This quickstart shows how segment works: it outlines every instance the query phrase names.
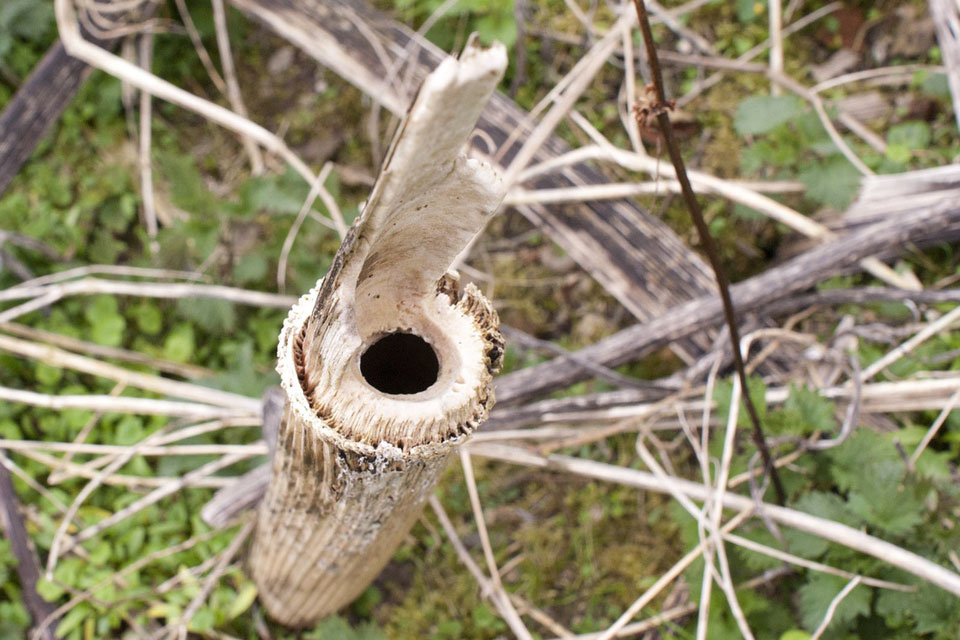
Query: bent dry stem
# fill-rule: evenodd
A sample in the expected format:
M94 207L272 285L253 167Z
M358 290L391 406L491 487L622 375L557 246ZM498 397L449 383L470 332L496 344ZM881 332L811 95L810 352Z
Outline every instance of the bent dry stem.
M489 166L460 153L507 64L503 46L483 50L470 43L459 60L446 60L427 78L398 132L361 218L348 233L326 277L293 307L280 335L277 364L286 398L269 487L261 506L249 565L264 605L273 619L290 626L306 626L350 603L375 578L419 514L456 446L486 418L494 402L491 380L499 370L504 349L495 311L473 285L461 288L455 275L446 271L497 208L504 193L500 178Z
M654 104L640 113L656 116L660 131L681 187L681 193L696 228L701 244L709 259L714 272L721 297L725 320L729 330L734 363L743 391L743 400L753 427L752 436L763 460L765 471L771 477L778 503L781 507L786 501L785 491L765 440L759 416L750 396L743 360L740 349L740 340L736 314L729 290L729 283L688 177L678 145L674 136L668 112L673 105L667 101L657 54L645 6L644 0L633 0L647 52L647 56L653 82Z

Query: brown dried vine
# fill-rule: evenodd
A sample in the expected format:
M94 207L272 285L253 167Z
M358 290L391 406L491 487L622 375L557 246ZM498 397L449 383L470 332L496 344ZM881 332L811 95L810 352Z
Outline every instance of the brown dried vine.
M725 320L729 330L734 363L743 391L743 400L753 426L752 435L764 463L765 472L770 475L776 494L778 504L783 505L786 498L783 486L765 441L760 419L749 393L746 374L740 347L740 338L735 311L729 290L729 281L720 261L718 251L707 226L686 172L684 163L672 129L669 113L674 104L666 98L660 66L645 6L643 0L633 0L636 10L653 82L646 87L646 96L634 109L641 127L650 116L656 117L663 141L675 170L685 204L696 228L700 242L710 262L716 278L721 297Z

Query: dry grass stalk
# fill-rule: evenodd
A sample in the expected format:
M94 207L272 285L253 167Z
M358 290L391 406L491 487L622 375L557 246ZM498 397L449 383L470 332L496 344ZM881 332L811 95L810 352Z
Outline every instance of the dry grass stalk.
M241 94L235 71L227 26L226 15L223 0L211 0L217 44L221 60L226 87L226 94L232 109L243 118L249 117L244 103ZM249 136L242 136L242 143L250 161L252 173L257 176L264 172L264 161L261 153L255 142Z
M253 413L259 412L260 403L258 400L237 394L217 390L190 383L170 380L162 377L133 371L88 357L67 352L51 346L41 345L11 337L0 335L0 349L19 356L31 358L55 367L63 367L109 379L142 389L182 399L241 410Z
M76 9L72 0L55 0L54 7L61 41L69 54L84 61L91 66L102 70L141 90L190 110L262 146L269 151L275 153L294 168L306 180L312 184L316 178L311 169L278 137L264 128L230 110L203 99L168 82L84 39L80 31ZM347 231L342 219L333 221L342 236Z
M764 515L776 523L807 532L875 557L925 580L955 595L960 595L960 575L912 552L845 525L789 508L761 503ZM592 461L557 455L541 456L518 447L496 443L470 445L471 454L521 465L560 471L663 493L681 493L694 500L707 501L715 495L712 488L677 477L669 477L664 480L651 473ZM739 510L753 507L757 504L751 498L726 492L723 496L723 508Z
M503 618L519 638L529 638L530 634L511 603L505 599L506 591L502 589L496 589L472 558L455 530L451 521L436 496L430 495L429 503L458 556L476 580L482 591L491 601Z
M108 395L53 395L4 387L0 387L0 400L42 407L55 410L66 410L73 409L147 415L160 415L186 417L197 419L208 419L240 417L244 415L255 415L256 411L253 412L199 403L142 398L116 397Z
M418 515L455 446L485 419L494 401L490 382L500 366L503 345L493 309L472 284L462 289L447 268L498 207L503 195L502 181L489 166L460 153L507 64L502 45L484 51L471 42L459 61L447 60L427 79L399 131L360 220L351 230L324 280L293 307L281 333L277 367L288 398L274 459L273 478L261 506L250 566L262 601L273 619L290 626L304 626L332 613L357 596L378 573Z

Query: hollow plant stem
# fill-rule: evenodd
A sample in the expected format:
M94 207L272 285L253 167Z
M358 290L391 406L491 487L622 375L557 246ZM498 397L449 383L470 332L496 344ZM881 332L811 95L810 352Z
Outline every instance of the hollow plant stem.
M305 627L340 609L360 594L386 564L415 521L456 447L486 418L494 402L492 380L500 367L504 347L495 311L472 284L461 285L449 266L495 211L503 197L503 182L490 165L462 155L462 149L506 67L506 51L501 45L482 50L472 39L459 59L447 59L427 78L397 133L372 192L323 279L293 307L279 338L278 369L286 398L269 483L261 505L249 565L267 614L285 626Z
M707 226L688 177L679 147L674 136L668 112L669 108L665 93L661 70L645 6L643 0L633 0L646 49L656 101L653 111L656 115L659 129L681 188L682 197L694 223L701 245L708 257L715 275L721 298L725 320L729 329L734 365L744 391L743 400L753 427L752 436L762 458L766 472L770 474L779 505L783 505L786 498L782 483L765 441L760 419L749 393L745 369L740 348L740 339L736 316L729 290L729 281L720 261L718 251Z

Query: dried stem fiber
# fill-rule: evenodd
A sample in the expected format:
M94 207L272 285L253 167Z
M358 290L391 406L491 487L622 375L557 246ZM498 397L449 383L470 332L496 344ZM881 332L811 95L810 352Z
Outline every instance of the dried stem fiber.
M492 307L472 284L461 289L449 266L497 208L503 196L503 184L492 168L461 153L507 62L504 48L481 49L470 43L459 60L446 60L427 78L397 134L362 216L349 232L327 276L293 307L280 335L278 369L287 398L269 488L261 505L250 565L261 598L273 619L290 626L306 626L348 604L375 578L415 520L455 447L486 418L493 403L491 381L501 364L503 344Z

